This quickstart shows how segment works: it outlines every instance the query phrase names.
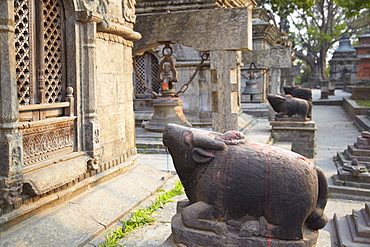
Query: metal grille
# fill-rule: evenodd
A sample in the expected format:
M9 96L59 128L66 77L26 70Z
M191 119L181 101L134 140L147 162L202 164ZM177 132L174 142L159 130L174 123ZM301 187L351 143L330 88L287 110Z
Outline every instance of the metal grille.
M160 88L160 84L161 83L157 82L157 76L159 68L159 64L158 60L154 55L150 54L151 60L150 58L151 70L151 89L157 93L159 93Z
M145 70L144 54L140 56L136 56L135 60L136 62L136 66L140 75L144 82L148 81L147 80ZM137 75L134 72L135 84L135 93L138 94L144 94L145 92L144 88L143 88ZM147 85L148 87L150 86L148 85Z
M44 52L45 74L45 99L47 103L55 103L62 101L63 86L62 69L63 60L62 62L63 46L63 42L61 22L62 10L61 6L58 0L43 0L43 9L44 31Z
M159 93L160 85L161 84L157 82L157 76L159 68L159 64L158 59L152 54L150 53L146 53L140 56L136 56L135 61L136 59L136 65L138 69L138 71L144 82L146 83L147 87L154 91L154 92ZM135 93L138 94L149 94L143 88L135 73L134 77L135 83Z
M31 95L33 94L33 89L31 81L31 77L32 65L30 61L32 61L31 56L31 42L30 40L31 26L28 25L32 22L30 12L30 5L28 0L14 0L15 12L15 37L16 59L16 76L18 88L18 100L19 104L24 105L28 105L32 103Z

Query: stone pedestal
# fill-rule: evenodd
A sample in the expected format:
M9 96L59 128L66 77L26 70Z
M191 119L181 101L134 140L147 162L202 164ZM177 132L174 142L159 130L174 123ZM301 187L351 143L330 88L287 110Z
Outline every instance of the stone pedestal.
M318 231L314 231L306 228L304 230L304 238L300 240L293 240L289 241L285 240L275 239L259 236L254 236L251 232L250 236L239 236L230 232L226 236L218 235L212 232L199 230L186 227L183 223L181 217L182 205L186 204L185 201L178 202L177 214L171 219L172 235L172 241L177 246L186 246L190 247L203 246L215 247L222 246L234 246L257 247L263 247L267 246L274 247L308 247L315 246L318 235ZM256 230L254 229L245 229L248 230Z
M328 99L329 93L329 82L330 81L324 80L320 82L321 90L321 95L320 99Z
M365 208L358 211L353 210L353 213L340 218L334 213L333 224L335 241L337 244L337 246L341 246L362 247L369 246L370 242L370 204L365 202Z
M330 80L328 86L328 92L329 96L331 96L335 95L335 91L336 81L334 80Z
M271 132L272 130L272 136L276 142L292 142L292 151L300 154L310 159L315 157L315 135L317 128L314 121L307 121L303 122L293 121L271 121L270 124L272 127Z

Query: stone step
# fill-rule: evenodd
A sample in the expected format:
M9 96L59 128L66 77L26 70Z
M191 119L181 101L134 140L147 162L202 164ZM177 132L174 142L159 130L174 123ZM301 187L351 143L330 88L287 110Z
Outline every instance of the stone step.
M342 165L346 163L351 163L351 160L346 157L344 152L338 152L337 155L337 161L339 165ZM361 164L365 165L368 168L366 169L370 169L370 162L365 161L361 161Z
M344 152L346 158L349 162L353 159L356 158L362 165L365 162L370 163L370 157L364 156L355 155L351 154L349 150L347 148Z
M331 195L335 198L348 198L358 200L355 198L359 198L359 199L364 201L368 200L369 197L370 199L370 189L364 188L355 187L347 186L342 186L333 184L329 184L329 191Z
M353 209L354 220L353 220L357 234L357 236L367 238L370 240L370 228L368 225L368 218L369 220L367 213L365 209L362 209L358 211L354 211Z
M162 138L156 137L158 138L138 138L136 141L136 145L137 151L138 153L147 154L165 154L167 153L167 149L164 145L162 141Z
M354 125L362 131L370 131L370 111L368 111L367 115L357 115L355 118Z
M368 157L369 159L370 162L370 150L363 149L359 149L357 148L353 145L348 145L348 151L354 156L359 156L363 157L361 156Z
M8 229L1 232L0 246L26 246L30 247L49 246L63 246L67 247L74 246L87 246L89 241L98 235L107 231L115 223L153 195L161 188L165 185L166 181L173 176L171 173L158 170L150 166L142 164L132 166L125 174L118 174L113 179L95 186L91 185L90 189L81 194L71 198L63 198L59 204L55 203L29 215L13 225Z

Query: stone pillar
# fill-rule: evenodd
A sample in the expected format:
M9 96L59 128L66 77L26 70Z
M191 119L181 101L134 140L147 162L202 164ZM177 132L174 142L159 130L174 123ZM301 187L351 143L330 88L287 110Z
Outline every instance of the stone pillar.
M79 29L81 40L80 39L81 63L80 65L81 69L80 75L81 85L81 92L82 98L81 102L82 106L82 149L93 158L92 163L93 161L92 167L97 167L97 164L101 162L101 154L100 131L99 123L97 119L97 101L96 82L97 84L96 75L96 46L95 42L97 30L97 24L103 21L103 15L93 11L79 11L76 19L80 22Z
M276 68L272 67L270 70L271 80L270 78L271 91L269 92L270 94L279 95L281 94L281 70L280 68Z
M335 90L336 80L331 80L330 78L328 86L328 92L329 96L331 96L335 95Z
M12 210L12 204L21 205L17 203L17 199L22 190L23 180L23 157L22 138L20 133L18 133L17 123L18 119L18 100L17 95L16 68L15 54L14 11L14 0L4 0L0 2L0 55L0 118L0 207L0 215Z
M329 81L327 80L322 80L320 83L321 91L321 95L320 99L328 99L329 93Z
M238 114L240 110L240 101L239 97L240 87L240 81L239 76L240 66L238 63L239 52L233 51L210 51L210 69L211 73L212 95L213 129L214 131L223 133L230 130L238 130Z
M292 142L292 151L300 154L310 159L315 157L315 135L317 128L314 121L299 122L297 121L271 121L270 123L272 127L271 132L272 130L272 137L275 141L282 142Z

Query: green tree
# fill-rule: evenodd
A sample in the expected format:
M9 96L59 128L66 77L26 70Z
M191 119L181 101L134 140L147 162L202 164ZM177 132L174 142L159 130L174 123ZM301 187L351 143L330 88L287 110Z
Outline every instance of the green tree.
M287 25L282 25L289 19L291 24L289 36L294 45L293 47L296 57L304 61L311 69L312 75L319 79L326 79L326 58L332 45L338 41L342 33L346 33L351 36L358 35L363 32L369 25L369 10L365 7L369 5L368 0L314 0L304 1L296 0L292 1L278 0L262 0L262 2L270 5L273 12L281 18L281 30L287 32Z

